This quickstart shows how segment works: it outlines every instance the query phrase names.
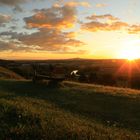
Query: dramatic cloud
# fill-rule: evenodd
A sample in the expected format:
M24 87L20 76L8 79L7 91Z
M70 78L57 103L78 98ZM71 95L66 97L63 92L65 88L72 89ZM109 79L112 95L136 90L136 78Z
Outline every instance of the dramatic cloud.
M19 42L11 41L6 42L8 41L4 41L0 40L0 51L11 51L15 52L20 51L21 52L22 51L26 52L26 51L30 52L28 51L32 51L36 49L34 46L27 46Z
M121 21L117 18L109 14L105 14L107 15L93 15L89 17L86 18L90 20L91 20L91 21L87 23L83 23L82 25L82 29L95 32L100 31L109 31L120 30L128 27L129 25L126 23Z
M14 40L15 39L19 41L19 42L23 44L20 46L26 45L25 50L29 50L31 49L26 46L37 46L32 48L34 49L32 50L41 51L49 51L55 53L78 53L83 53L86 51L82 50L82 48L85 44L84 43L80 41L75 39L75 32L62 31L63 29L67 29L74 26L77 20L76 13L76 7L74 6L78 5L87 6L87 3L78 3L74 2L72 3L68 3L63 6L52 6L51 8L38 10L34 10L35 14L34 15L29 17L25 17L24 20L28 29L32 28L36 28L39 30L35 32L30 34L26 34L14 32L8 32L10 31L0 33L0 37L5 37L3 36L9 37L9 38ZM9 46L5 44L6 48L12 49L18 49L14 46ZM22 47L20 47L20 49L25 49ZM15 28L14 25L13 28Z
M75 47L77 47L85 44L80 41L73 39L73 33L65 33L58 30L41 29L40 31L29 35L23 35L19 37L19 40L28 45L35 45L40 46L39 50L54 51L67 51L74 46Z
M33 16L24 18L24 20L26 23L28 28L58 28L56 29L68 28L73 27L75 22L76 22L76 9L75 7L71 7L71 6L66 5L62 7L58 7L54 6L50 8L47 9L35 10L36 12Z
M99 4L101 3L95 5L97 6L95 7L100 8L108 6L105 4Z
M75 35L75 33L73 32L65 33L67 32L62 32L58 30L46 29L40 29L39 31L31 34L19 34L15 32L4 32L0 34L0 36L8 36L12 38L10 39L17 39L24 44L28 46L39 46L35 48L35 49L39 51L51 51L56 52L54 51L61 52L68 52L76 49L81 47L81 46L85 45L84 43L78 40L74 39Z
M90 20L89 22L85 23L81 23L82 27L82 29L94 32L101 31L115 31L123 29L130 34L136 34L140 33L140 24L135 24L137 25L133 24L131 26L131 24L124 22L123 23L120 19L109 14L105 14L103 15L94 15L86 17L89 21Z
M9 50L7 51L12 50L14 49L15 51L15 44L7 42L1 41L0 42L0 51L6 51Z
M11 21L11 16L2 14L0 14L0 26L5 25L3 24L7 23Z

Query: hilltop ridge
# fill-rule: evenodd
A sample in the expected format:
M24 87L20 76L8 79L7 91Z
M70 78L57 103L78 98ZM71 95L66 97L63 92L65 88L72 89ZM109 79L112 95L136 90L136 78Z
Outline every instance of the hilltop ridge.
M0 79L15 79L19 80L24 79L23 77L16 73L4 67L0 66Z

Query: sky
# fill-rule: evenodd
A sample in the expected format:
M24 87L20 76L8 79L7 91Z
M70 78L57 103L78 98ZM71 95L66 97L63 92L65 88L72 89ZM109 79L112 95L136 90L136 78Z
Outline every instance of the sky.
M96 59L133 58L140 58L140 7L140 0L74 0L17 0L0 0L0 59L57 59L80 58Z

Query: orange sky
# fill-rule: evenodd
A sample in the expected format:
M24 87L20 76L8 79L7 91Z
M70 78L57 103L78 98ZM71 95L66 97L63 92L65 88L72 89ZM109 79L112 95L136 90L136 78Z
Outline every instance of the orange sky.
M139 32L140 34L139 12L140 1L136 0L126 0L122 1L120 0L116 1L112 0L107 1L103 0L100 1L96 0L94 2L91 0L83 1L85 0L79 0L74 1L70 0L65 0L39 1L35 0L23 1L18 0L14 1L7 0L7 1L0 0L0 59L50 59L85 58L97 59L120 58L124 58L131 59L140 58L140 39Z

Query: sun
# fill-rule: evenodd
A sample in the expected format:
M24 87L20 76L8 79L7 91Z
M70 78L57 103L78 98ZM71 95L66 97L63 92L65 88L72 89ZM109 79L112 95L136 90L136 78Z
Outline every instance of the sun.
M126 47L120 51L119 57L125 59L132 61L133 60L140 58L140 49L137 47Z

